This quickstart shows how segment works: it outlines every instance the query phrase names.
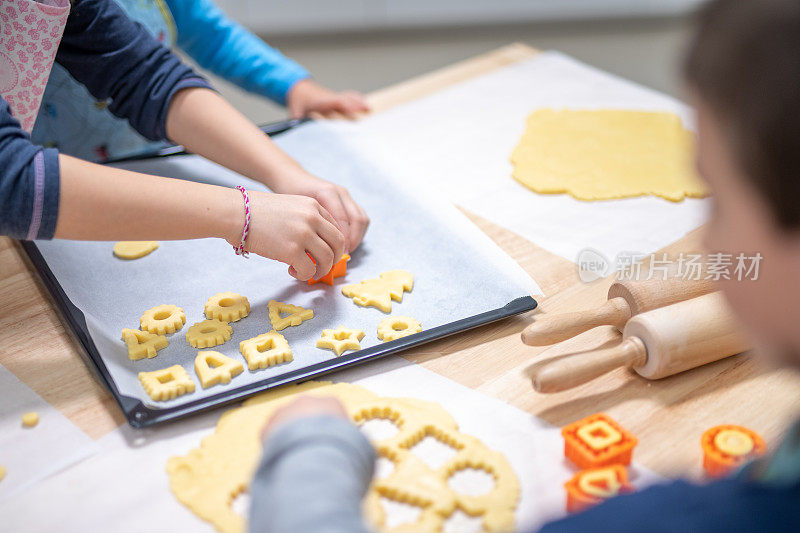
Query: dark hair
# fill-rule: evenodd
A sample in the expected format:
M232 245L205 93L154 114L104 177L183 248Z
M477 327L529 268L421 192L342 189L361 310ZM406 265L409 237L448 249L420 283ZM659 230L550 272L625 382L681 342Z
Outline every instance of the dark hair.
M684 75L690 85L719 121L745 175L757 191L762 194L780 226L789 229L800 228L800 0L713 0L699 9L695 32L684 65Z

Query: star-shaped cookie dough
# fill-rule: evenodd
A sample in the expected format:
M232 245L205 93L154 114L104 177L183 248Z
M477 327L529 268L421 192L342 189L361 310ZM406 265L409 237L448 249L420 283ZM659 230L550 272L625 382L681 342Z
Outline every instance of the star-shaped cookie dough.
M366 334L361 330L351 329L341 326L335 329L327 329L323 330L322 336L317 342L316 347L324 349L330 349L335 352L337 356L348 350L360 350L360 341Z

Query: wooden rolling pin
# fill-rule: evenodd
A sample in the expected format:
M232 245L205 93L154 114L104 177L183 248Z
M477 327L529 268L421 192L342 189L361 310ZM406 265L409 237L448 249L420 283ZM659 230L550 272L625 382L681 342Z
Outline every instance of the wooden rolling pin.
M603 325L612 325L621 330L632 316L709 293L715 289L712 280L688 280L674 276L666 279L654 279L638 281L628 280L614 282L609 289L606 303L597 309L571 313L549 315L545 314L536 317L535 322L523 330L522 339L525 344L536 346L549 345L575 336L590 329Z
M544 367L532 377L535 390L546 393L562 391L582 384L620 367L630 367L647 379L659 379L746 351L750 348L748 341L742 334L721 293L717 292L639 314L629 320L623 331L623 341L616 347L573 355L564 357Z

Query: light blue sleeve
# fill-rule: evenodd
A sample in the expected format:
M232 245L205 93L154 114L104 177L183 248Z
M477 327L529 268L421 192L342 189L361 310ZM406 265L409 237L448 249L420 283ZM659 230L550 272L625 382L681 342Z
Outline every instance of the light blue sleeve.
M284 106L288 92L297 81L310 77L309 71L267 44L242 26L228 18L222 10L211 0L166 0L177 29L177 44L201 66L249 91L265 96Z

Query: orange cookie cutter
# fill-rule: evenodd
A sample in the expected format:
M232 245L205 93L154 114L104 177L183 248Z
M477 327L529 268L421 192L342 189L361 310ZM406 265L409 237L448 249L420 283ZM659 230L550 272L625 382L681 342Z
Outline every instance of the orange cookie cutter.
M626 465L630 464L633 450L638 443L638 439L622 427L610 417L602 413L597 413L566 426L560 430L565 441L565 456L581 469L597 468L617 464Z
M766 450L766 445L763 439L755 432L742 426L732 425L719 425L709 429L701 436L701 445L703 452L703 468L710 477L723 477L747 461L764 454Z
M567 494L566 508L569 513L577 513L620 494L634 492L634 487L628 483L627 470L625 466L617 464L611 466L594 469L583 470L575 474L568 482L564 484Z
M324 276L316 280L312 278L308 280L308 285L313 285L320 282L333 286L334 279L337 277L342 277L346 275L347 263L351 257L347 254L344 254L338 262L334 264L330 271ZM316 264L313 258L309 255L312 261Z

